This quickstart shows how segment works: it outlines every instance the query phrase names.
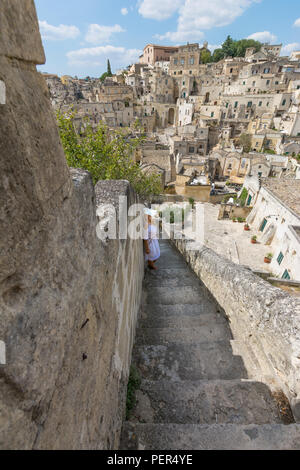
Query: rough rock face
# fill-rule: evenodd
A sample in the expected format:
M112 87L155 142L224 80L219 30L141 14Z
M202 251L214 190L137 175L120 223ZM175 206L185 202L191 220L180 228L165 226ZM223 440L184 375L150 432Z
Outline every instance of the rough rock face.
M233 346L237 355L241 355L248 369L252 376L267 383L273 389L282 389L290 401L295 420L300 423L300 300L273 286L261 279L245 268L234 264L207 248L203 248L197 251L188 250L188 240L176 240L174 243L193 269L223 308L230 321L230 325L234 336ZM239 343L248 345L246 348L240 349Z
M13 449L102 449L117 448L122 419L132 344L141 291L143 260L141 241L120 242L116 241L102 242L96 237L96 198L90 175L81 169L69 171L60 142L54 115L49 100L47 87L34 65L43 62L44 58L33 1L5 0L1 3L0 20L0 80L6 85L6 103L0 105L0 338L6 344L7 364L0 366L0 448ZM129 196L129 202L137 199L127 182L123 182L120 191ZM113 190L106 190L107 202L113 201ZM97 190L101 193L101 181ZM115 183L109 182L112 189Z

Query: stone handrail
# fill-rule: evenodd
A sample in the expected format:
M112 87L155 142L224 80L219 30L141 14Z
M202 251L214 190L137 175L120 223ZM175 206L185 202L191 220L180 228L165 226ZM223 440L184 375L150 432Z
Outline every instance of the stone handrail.
M172 241L195 272L224 310L229 320L234 339L242 341L249 346L262 366L259 376L263 375L271 387L281 389L289 398L295 419L300 422L300 298L292 296L288 293L271 285L244 267L236 265L209 249L205 247L197 251L189 251L187 239Z

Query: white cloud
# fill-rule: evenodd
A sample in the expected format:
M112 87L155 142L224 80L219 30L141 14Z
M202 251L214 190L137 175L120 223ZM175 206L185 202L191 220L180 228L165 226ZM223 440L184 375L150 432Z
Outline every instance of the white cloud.
M139 13L145 18L153 19L158 20L164 20L170 17L181 7L185 0L139 0Z
M281 53L283 55L285 55L289 56L293 51L300 50L300 43L291 43L286 45L282 48Z
M47 21L39 21L40 30L43 40L57 40L74 39L80 35L80 30L75 26L70 26L62 24L58 26L54 26L47 23Z
M160 20L170 17L174 12L179 11L177 31L173 32L168 32L160 36L160 39L168 39L174 42L183 41L194 38L194 40L203 37L202 31L231 24L235 19L242 15L248 7L263 0L211 0L207 1L193 0L142 0L139 4L139 13L146 18L151 18Z
M276 35L273 34L268 31L264 31L262 32L258 32L254 33L249 36L248 35L248 39L253 39L257 41L264 42L269 42L271 43L276 41L277 39Z
M100 67L106 64L107 59L109 59L113 67L127 66L132 63L137 62L139 57L142 53L142 51L137 49L127 49L123 47L117 47L110 45L102 46L88 48L84 48L68 52L67 55L68 61L70 65L85 66L98 66Z
M126 8L122 8L121 10L121 14L124 16L126 16L128 13L128 9Z
M156 37L160 40L169 40L176 43L177 42L181 43L184 42L202 39L204 35L204 33L200 31L177 31L175 32L167 32L166 34L162 35L158 35L154 36Z
M208 50L212 53L217 49L221 48L223 46L221 45L214 45L208 44Z
M300 27L300 18L299 18L295 21L294 26L299 27Z
M125 32L125 31L121 26L117 24L113 26L106 26L95 24L90 24L88 28L88 31L85 37L86 42L88 42L94 44L98 44L102 42L109 42L113 34L118 33Z

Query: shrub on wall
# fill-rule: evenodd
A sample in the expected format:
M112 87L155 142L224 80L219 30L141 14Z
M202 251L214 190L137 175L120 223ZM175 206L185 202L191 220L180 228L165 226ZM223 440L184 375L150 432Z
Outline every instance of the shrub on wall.
M65 153L67 161L70 167L85 169L91 173L95 185L98 180L115 179L123 179L129 181L137 193L143 197L159 194L162 192L160 176L155 174L147 175L143 173L139 165L132 158L136 149L140 146L143 138L128 139L125 130L111 130L104 124L101 121L94 130L88 118L84 121L84 125L80 135L76 130L74 124L75 112L67 114L57 113L57 119L61 140Z

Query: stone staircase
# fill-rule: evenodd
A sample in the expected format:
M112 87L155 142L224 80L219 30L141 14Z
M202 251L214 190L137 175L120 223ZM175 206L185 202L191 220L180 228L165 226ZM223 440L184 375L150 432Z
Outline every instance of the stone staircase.
M232 336L227 319L204 285L190 269L181 255L166 240L161 245L161 257L157 264L159 271L147 271L144 287L145 295L133 355L133 363L138 370L141 378L141 386L136 392L136 404L128 421L124 423L120 448L124 450L187 450L212 449L300 449L300 425L286 423L292 421L282 414L277 401L264 383L249 379L241 356L234 355L231 344Z

